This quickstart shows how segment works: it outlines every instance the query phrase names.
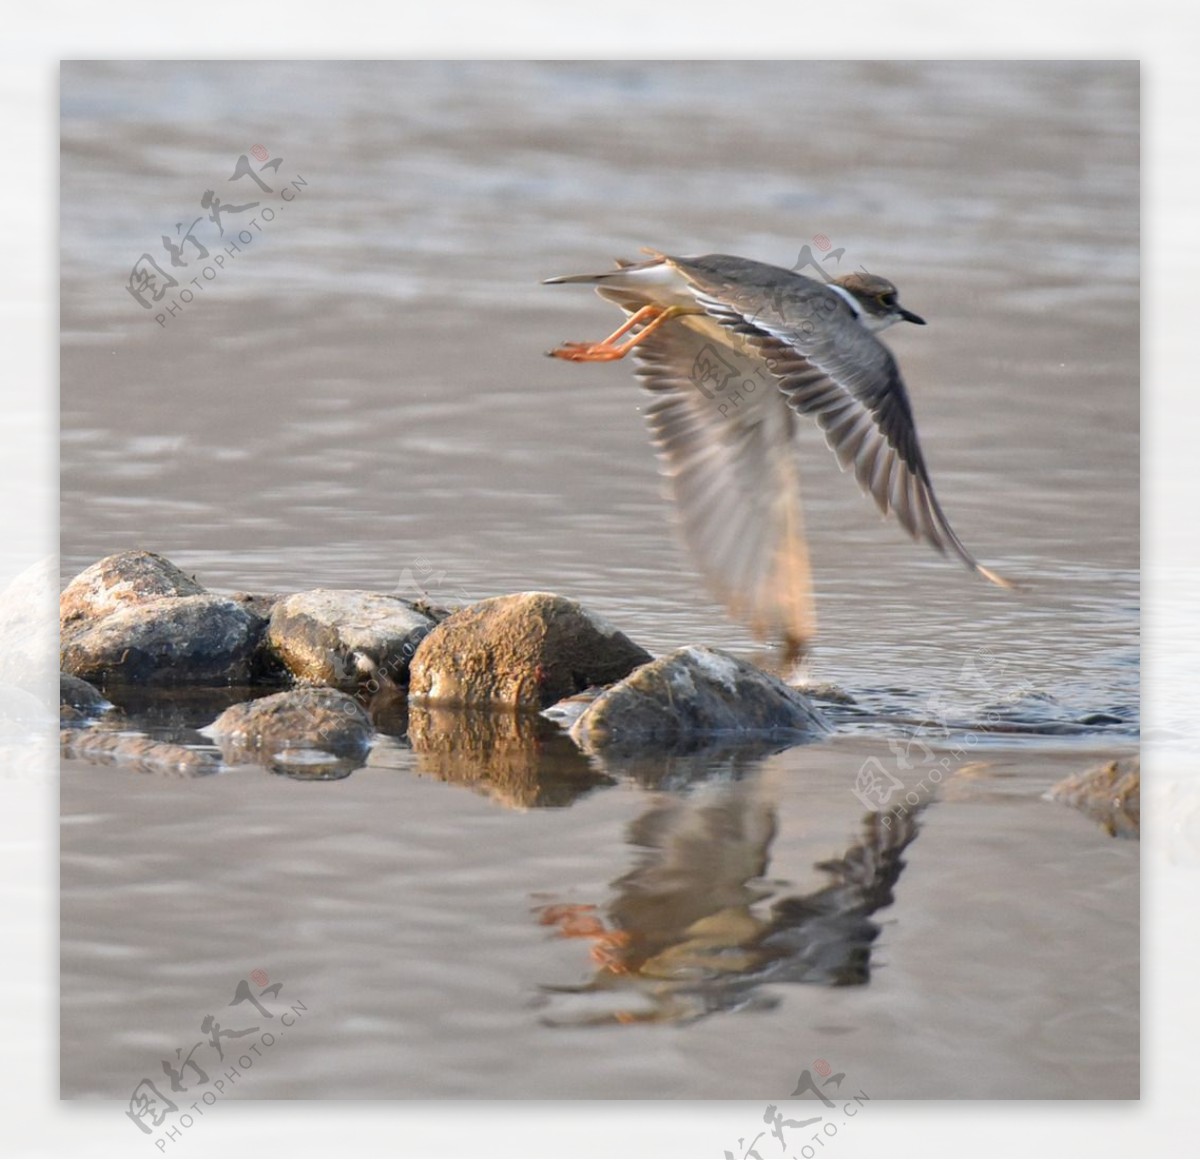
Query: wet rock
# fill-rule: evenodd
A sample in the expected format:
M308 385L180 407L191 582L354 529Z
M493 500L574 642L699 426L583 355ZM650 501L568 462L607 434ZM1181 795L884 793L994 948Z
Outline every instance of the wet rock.
M329 756L346 758L355 763L366 754L370 746L372 730L367 714L354 698L335 690L313 688L287 691L229 707L203 733L217 741L227 762L231 764L257 763L280 766L285 773L318 766Z
M145 736L119 733L106 728L64 728L60 732L60 748L63 756L98 764L122 764L148 772L191 777L216 773L220 767L220 761L214 754L174 744L157 741Z
M59 603L60 625L64 633L79 624L91 624L111 614L145 602L167 597L186 597L206 594L206 589L164 557L146 551L129 551L108 556L79 573L62 592Z
M255 653L265 629L265 621L229 599L213 595L187 595L118 602L117 609L92 622L75 617L63 626L60 654L61 668L70 674L102 685L110 681L138 683L189 684L246 683L255 672Z
M574 723L605 690L604 686L594 685L572 696L563 698L542 711L542 716L553 721L561 728L568 731Z
M396 685L407 683L410 664L419 644L434 626L434 620L416 610L412 604L397 596L372 592L319 589L287 596L273 606L268 633L268 646L296 679L308 684L352 688L361 684Z
M64 672L60 676L60 720L80 720L100 715L114 707L92 684Z
M702 738L734 734L760 737L771 734L822 735L831 728L807 697L774 676L718 650L692 645L645 665L598 697L573 724L570 734L584 749L657 747L670 748L689 745Z
M1047 797L1079 809L1099 823L1110 836L1138 838L1140 831L1140 758L1110 761L1064 779L1050 790Z
M857 704L856 699L848 692L840 686L831 682L819 682L796 686L800 692L813 700L843 706L852 706Z
M652 658L616 628L573 601L550 593L528 592L490 598L460 610L441 622L423 641L412 663L410 699L442 703L503 706L534 710L545 708L592 685L615 682Z
M161 556L142 550L108 556L77 575L60 595L60 667L70 675L101 684L111 683L206 684L249 681L256 671L255 653L265 629L265 620L234 601L208 593L198 582Z

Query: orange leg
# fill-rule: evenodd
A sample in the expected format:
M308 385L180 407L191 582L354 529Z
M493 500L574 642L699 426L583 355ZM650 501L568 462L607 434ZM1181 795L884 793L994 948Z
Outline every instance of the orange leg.
M700 313L701 311L680 306L663 307L647 305L629 317L623 325L602 341L591 343L568 342L547 353L551 356L572 361L608 361L623 358L625 354L666 322L686 313ZM645 323L639 333L619 344L615 342L639 323Z

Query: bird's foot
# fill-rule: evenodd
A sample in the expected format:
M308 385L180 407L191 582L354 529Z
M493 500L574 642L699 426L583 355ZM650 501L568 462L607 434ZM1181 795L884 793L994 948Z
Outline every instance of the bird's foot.
M629 348L625 343L620 346L611 344L606 341L592 343L574 342L565 342L553 350L547 352L547 356L572 361L611 361L623 358Z
M610 361L620 359L665 323L683 314L700 313L699 308L647 305L633 313L622 326L601 341L592 343L565 342L553 350L547 352L548 356L573 361ZM616 342L640 324L641 330L621 343Z

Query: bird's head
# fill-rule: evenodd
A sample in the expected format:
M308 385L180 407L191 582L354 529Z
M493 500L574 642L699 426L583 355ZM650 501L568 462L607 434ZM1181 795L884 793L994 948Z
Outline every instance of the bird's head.
M920 325L926 325L924 319L900 306L895 285L886 279L872 274L856 272L835 279L832 286L841 290L856 312L862 325L872 331L879 331L899 321L905 321Z

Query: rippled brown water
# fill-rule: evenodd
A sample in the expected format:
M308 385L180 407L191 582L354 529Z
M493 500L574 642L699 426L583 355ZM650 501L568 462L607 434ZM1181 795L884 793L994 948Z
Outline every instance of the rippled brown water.
M423 744L437 732L391 728L364 768L339 781L307 782L244 768L194 782L68 762L63 771L63 1094L125 1097L258 967L309 1008L239 1093L247 1097L787 1097L802 1070L823 1057L873 1097L1134 1097L1137 1093L1137 849L1040 796L1059 776L1136 747L1138 703L1138 119L1136 66L1105 64L625 64L64 65L62 91L62 574L126 546L159 550L217 590L419 586L446 602L535 587L582 599L653 651L702 642L750 655L752 642L709 601L671 533L628 366L567 366L541 357L558 340L600 337L614 318L591 293L539 281L654 246L677 253L730 252L788 265L817 233L845 250L842 262L891 276L929 327L888 334L912 393L934 481L955 527L980 558L1029 584L1018 596L991 590L880 522L814 435L801 463L822 629L811 673L856 695L833 740L788 751L601 765L529 723ZM198 216L207 189L278 211L163 327L124 288L132 262ZM865 836L854 777L873 759L908 790L944 756L946 773L901 850ZM163 735L194 741L211 708L134 707ZM269 195L228 174L255 143L282 160ZM928 717L932 706L954 725L923 753L900 721ZM824 921L858 905L873 930ZM990 710L1009 732L967 732ZM212 223L195 234L218 254Z

